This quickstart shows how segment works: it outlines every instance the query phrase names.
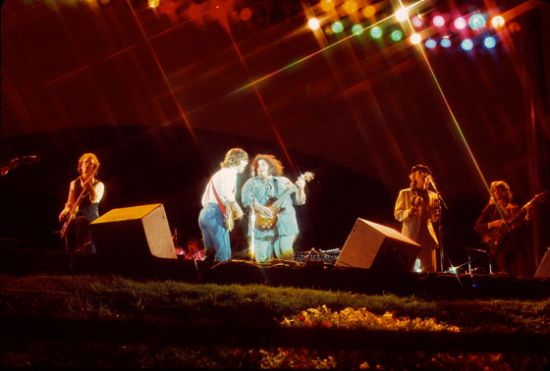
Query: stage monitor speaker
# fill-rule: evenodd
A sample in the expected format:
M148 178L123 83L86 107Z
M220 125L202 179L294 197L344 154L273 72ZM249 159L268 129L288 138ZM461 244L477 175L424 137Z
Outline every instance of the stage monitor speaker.
M98 255L129 259L136 258L148 258L152 256L162 258L177 259L173 242L165 211L162 204L150 204L123 208L112 209L91 223L92 235Z
M396 271L412 271L417 254L421 247L419 244L392 228L366 220L358 218L355 223L346 241L336 262L336 266L360 268L367 268L375 270Z
M535 277L538 278L550 278L550 247L548 247L546 252L544 256L535 273Z

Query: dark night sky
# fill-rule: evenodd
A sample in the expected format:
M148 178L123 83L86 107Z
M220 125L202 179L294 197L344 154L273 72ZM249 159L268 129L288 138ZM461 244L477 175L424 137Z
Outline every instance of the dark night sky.
M170 221L190 235L198 233L195 221L204 180L230 146L241 146L252 152L274 152L283 160L290 176L313 167L321 173L310 187L311 197L302 215L304 248L314 245L327 249L342 242L357 216L391 224L393 202L398 190L406 186L409 168L420 161L429 165L449 205L446 236L455 250L475 242L470 227L487 197L480 171L488 182L501 177L510 183L520 204L550 185L549 65L550 3L535 1L495 1L491 7L480 2L427 2L417 8L428 20L434 14L466 14L477 10L504 13L507 25L498 32L498 45L490 51L477 47L469 53L458 48L459 33L448 29L454 44L451 48L422 52L407 42L393 43L386 36L376 42L365 34L349 38L306 29L303 7L292 1L163 1L156 11L147 8L144 1L79 2L7 0L2 7L2 159L34 153L41 155L41 164L18 169L2 179L2 234L22 238L23 230L35 228L38 237L53 229L79 154L85 151L97 151L103 162L102 175L108 186L104 209L158 201L165 203ZM237 20L239 9L252 5L254 17L246 22ZM378 8L377 21L389 9L388 2L374 2ZM318 2L306 2L305 10L322 15ZM386 31L397 27L394 19L381 24ZM24 218L31 213L34 227ZM425 35L437 30L424 27ZM373 21L361 19L366 26Z

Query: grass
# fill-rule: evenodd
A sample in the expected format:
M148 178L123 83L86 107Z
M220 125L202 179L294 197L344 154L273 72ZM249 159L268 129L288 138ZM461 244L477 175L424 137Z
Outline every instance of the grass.
M284 287L271 287L260 285L241 285L193 284L171 281L151 281L131 279L119 276L67 275L50 275L40 274L21 276L2 274L0 278L0 317L103 319L107 320L134 319L219 319L265 323L280 323L284 318L295 317L301 312L324 305L334 312L347 308L365 308L378 316L390 311L397 318L421 318L459 327L463 332L490 331L546 334L550 333L550 299L540 300L427 300L412 296L404 297L393 295L370 295L341 291L329 291ZM0 335L0 367L95 367L259 368L368 368L387 369L417 368L446 369L452 368L483 369L541 369L549 365L549 358L543 355L488 353L455 353L355 351L336 350L327 352L308 349L277 348L273 349L224 347L199 344L195 346L161 346L157 344L124 344L30 339L26 341L15 341Z

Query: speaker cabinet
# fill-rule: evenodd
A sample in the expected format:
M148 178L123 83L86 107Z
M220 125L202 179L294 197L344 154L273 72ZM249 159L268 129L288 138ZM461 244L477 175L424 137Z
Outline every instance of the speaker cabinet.
M548 247L546 252L544 256L535 273L535 277L538 278L550 278L550 247Z
M419 244L392 228L366 220L358 218L346 240L344 245L336 262L336 266L360 268L369 268L374 270L411 271L413 267L416 256L421 247Z
M140 206L112 209L91 223L92 234L98 255L117 257L126 259L155 257L162 258L177 259L173 242L165 211L162 204L149 204Z

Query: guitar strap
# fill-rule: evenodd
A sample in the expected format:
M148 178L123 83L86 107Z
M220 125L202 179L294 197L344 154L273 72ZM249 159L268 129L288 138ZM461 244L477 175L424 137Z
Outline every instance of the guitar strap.
M222 203L220 198L217 192L213 182L213 179L211 179L211 184L213 192L219 207L221 212L223 216L225 216L226 210L225 205Z

